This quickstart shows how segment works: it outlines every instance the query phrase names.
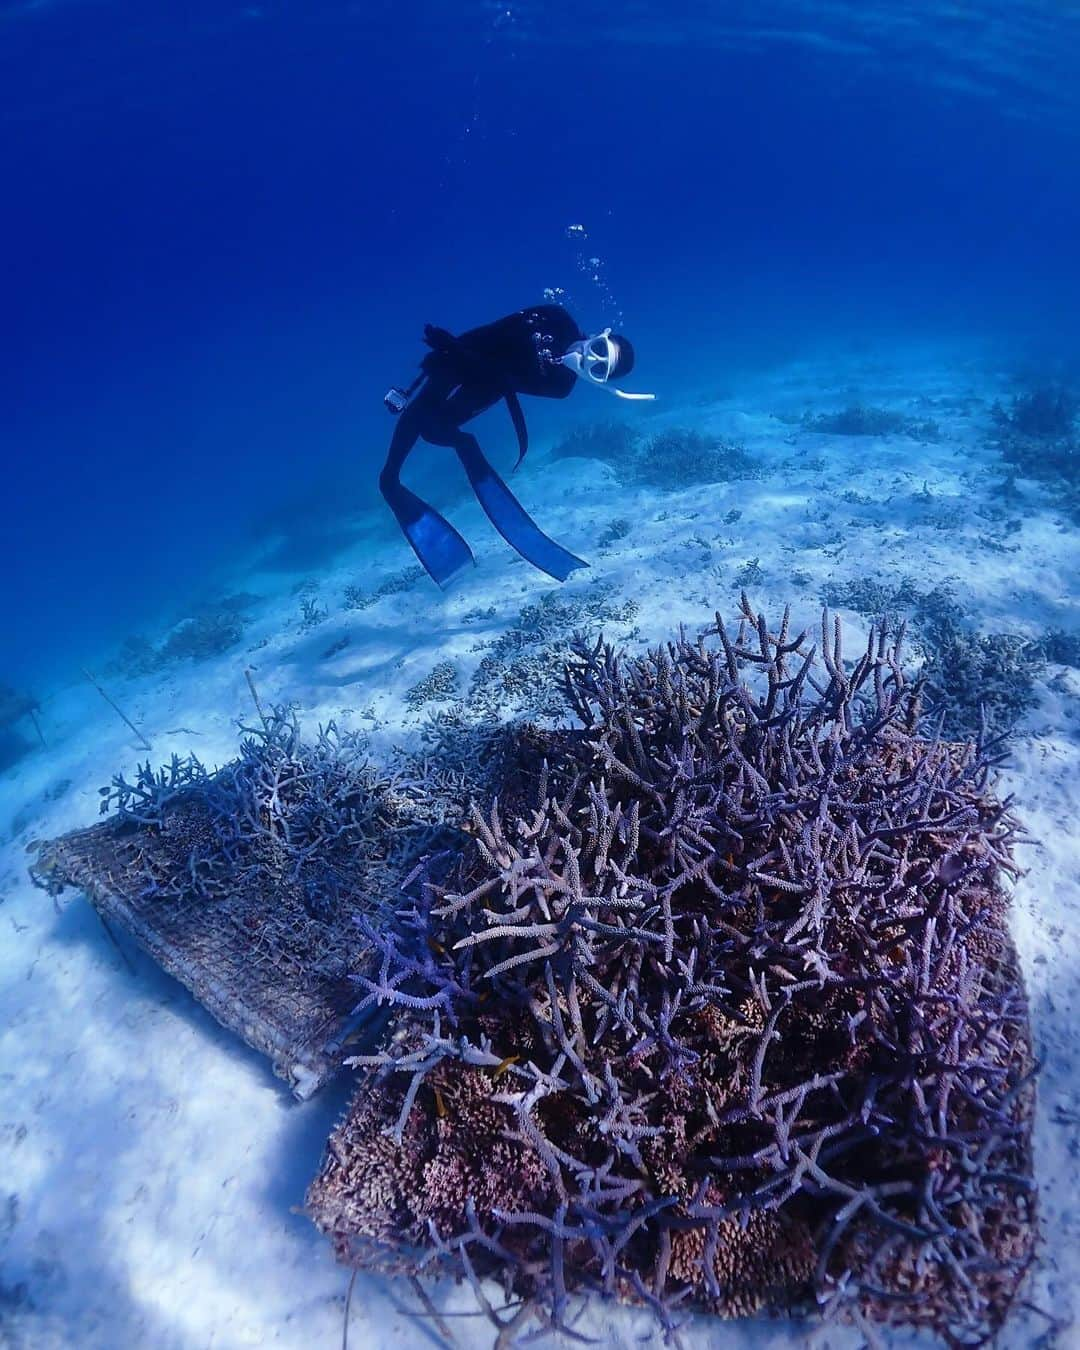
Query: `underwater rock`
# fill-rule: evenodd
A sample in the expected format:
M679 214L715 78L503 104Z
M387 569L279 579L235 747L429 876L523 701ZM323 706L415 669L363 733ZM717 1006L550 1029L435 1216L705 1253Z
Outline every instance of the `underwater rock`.
M530 806L504 800L472 813L472 841L452 878L416 881L390 927L362 924L379 960L361 979L358 1012L391 1011L382 1051L354 1058L362 1083L308 1194L309 1212L343 1261L360 1268L468 1278L488 1316L505 1327L478 1283L492 1276L544 1326L565 1327L574 1296L596 1293L651 1307L667 1330L691 1308L724 1315L818 1310L834 1319L924 1325L956 1345L976 1342L1001 1326L1031 1260L1037 1232L1030 1135L1035 1091L1026 999L1006 919L1016 822L991 783L992 757L982 746L921 736L917 687L905 681L898 641L878 629L852 664L844 661L839 626L823 622L820 655L783 623L772 633L744 598L736 634L723 625L634 659L579 643L567 673L567 694L584 731L535 742L540 785Z

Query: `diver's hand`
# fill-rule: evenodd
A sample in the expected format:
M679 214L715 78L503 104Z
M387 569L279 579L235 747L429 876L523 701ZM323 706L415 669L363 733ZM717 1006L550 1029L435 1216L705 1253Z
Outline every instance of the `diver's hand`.
M456 348L457 340L448 330L426 323L423 333L424 341L435 351L449 351Z

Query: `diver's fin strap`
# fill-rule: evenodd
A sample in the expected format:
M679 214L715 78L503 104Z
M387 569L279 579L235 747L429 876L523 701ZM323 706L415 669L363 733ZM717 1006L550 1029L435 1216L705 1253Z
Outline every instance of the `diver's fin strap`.
M514 467L515 471L519 467L527 452L528 446L528 432L522 408L515 392L510 391L504 396L517 438L518 448L518 456Z

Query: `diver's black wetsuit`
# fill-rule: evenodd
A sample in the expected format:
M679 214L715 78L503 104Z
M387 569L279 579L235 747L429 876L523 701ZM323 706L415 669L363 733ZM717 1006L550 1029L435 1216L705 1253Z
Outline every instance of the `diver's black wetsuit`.
M542 304L456 336L428 325L424 338L433 349L422 363L421 386L401 413L380 478L380 488L421 562L440 586L473 557L466 543L446 520L399 482L402 466L418 440L455 449L485 510L504 538L533 564L560 580L585 563L550 540L534 524L483 455L477 440L462 425L505 398L518 436L519 463L527 448L527 434L517 395L565 399L576 383L574 372L557 362L572 343L585 337L564 307Z

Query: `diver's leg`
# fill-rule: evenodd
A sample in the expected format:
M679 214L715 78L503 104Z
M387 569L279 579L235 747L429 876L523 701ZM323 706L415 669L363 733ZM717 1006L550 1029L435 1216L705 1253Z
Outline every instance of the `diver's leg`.
M438 585L445 586L460 569L474 560L471 550L459 533L433 508L403 486L400 480L401 468L420 436L425 419L432 414L426 388L400 415L379 480L380 490L420 562Z
M567 551L540 530L484 456L475 437L458 429L450 442L458 454L483 509L504 539L523 557L539 569L559 581L564 581L575 570L589 566L586 562Z

